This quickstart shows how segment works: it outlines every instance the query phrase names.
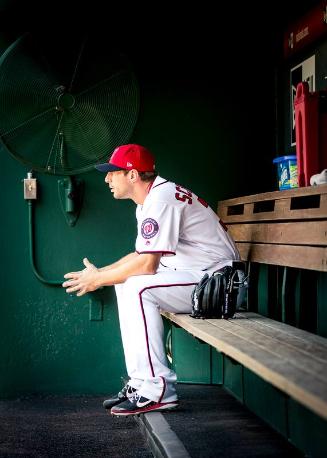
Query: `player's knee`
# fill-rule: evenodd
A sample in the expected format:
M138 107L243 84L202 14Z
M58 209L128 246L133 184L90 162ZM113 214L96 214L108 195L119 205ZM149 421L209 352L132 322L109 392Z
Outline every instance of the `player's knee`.
M140 275L136 276L132 276L127 279L124 284L124 289L129 291L132 293L136 293L138 294L148 287L151 286L151 282L149 278L150 277L152 277L148 275Z

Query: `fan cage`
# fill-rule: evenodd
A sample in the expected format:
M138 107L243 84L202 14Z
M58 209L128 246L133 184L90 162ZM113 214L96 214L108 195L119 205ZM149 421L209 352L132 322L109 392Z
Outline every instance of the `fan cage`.
M115 147L128 142L136 125L139 109L139 86L134 72L127 56L103 45L102 52L95 42L85 37L69 49L62 48L66 53L59 50L51 43L47 48L45 39L42 48L31 34L25 34L14 42L4 53L0 59L0 141L3 146L15 159L36 171L57 175L71 175L91 170L95 164L106 160Z

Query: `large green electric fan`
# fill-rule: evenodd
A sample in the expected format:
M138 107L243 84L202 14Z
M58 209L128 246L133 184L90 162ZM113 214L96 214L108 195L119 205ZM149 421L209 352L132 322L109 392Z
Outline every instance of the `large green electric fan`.
M126 56L110 48L108 44L80 36L60 39L59 32L56 38L26 34L15 41L0 58L0 142L16 159L37 171L58 175L71 175L83 172L92 168L94 164L107 159L108 155L116 146L128 142L136 123L139 107L139 88L134 74Z

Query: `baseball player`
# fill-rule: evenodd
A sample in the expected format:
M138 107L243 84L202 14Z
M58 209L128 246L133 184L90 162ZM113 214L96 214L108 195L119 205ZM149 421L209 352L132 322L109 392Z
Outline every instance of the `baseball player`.
M105 181L116 199L131 199L136 203L137 237L134 251L111 265L98 269L86 259L83 260L85 267L83 271L67 273L63 285L68 293L74 292L79 296L103 286L115 285L126 366L129 380L120 392L112 398L104 401L104 407L111 410L112 415L124 416L175 408L178 404L176 389L176 375L168 366L163 339L163 325L160 310L178 313L192 313L191 294L194 287L201 279L205 272L212 272L239 259L239 254L223 223L205 201L183 186L169 181L156 174L154 157L151 152L141 145L130 144L117 147L107 162L96 166L99 171L106 172Z

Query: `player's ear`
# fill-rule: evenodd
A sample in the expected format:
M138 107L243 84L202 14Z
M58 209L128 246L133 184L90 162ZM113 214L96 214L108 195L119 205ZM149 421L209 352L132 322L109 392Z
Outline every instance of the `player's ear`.
M134 169L131 170L130 178L132 182L135 182L139 176L138 171Z

